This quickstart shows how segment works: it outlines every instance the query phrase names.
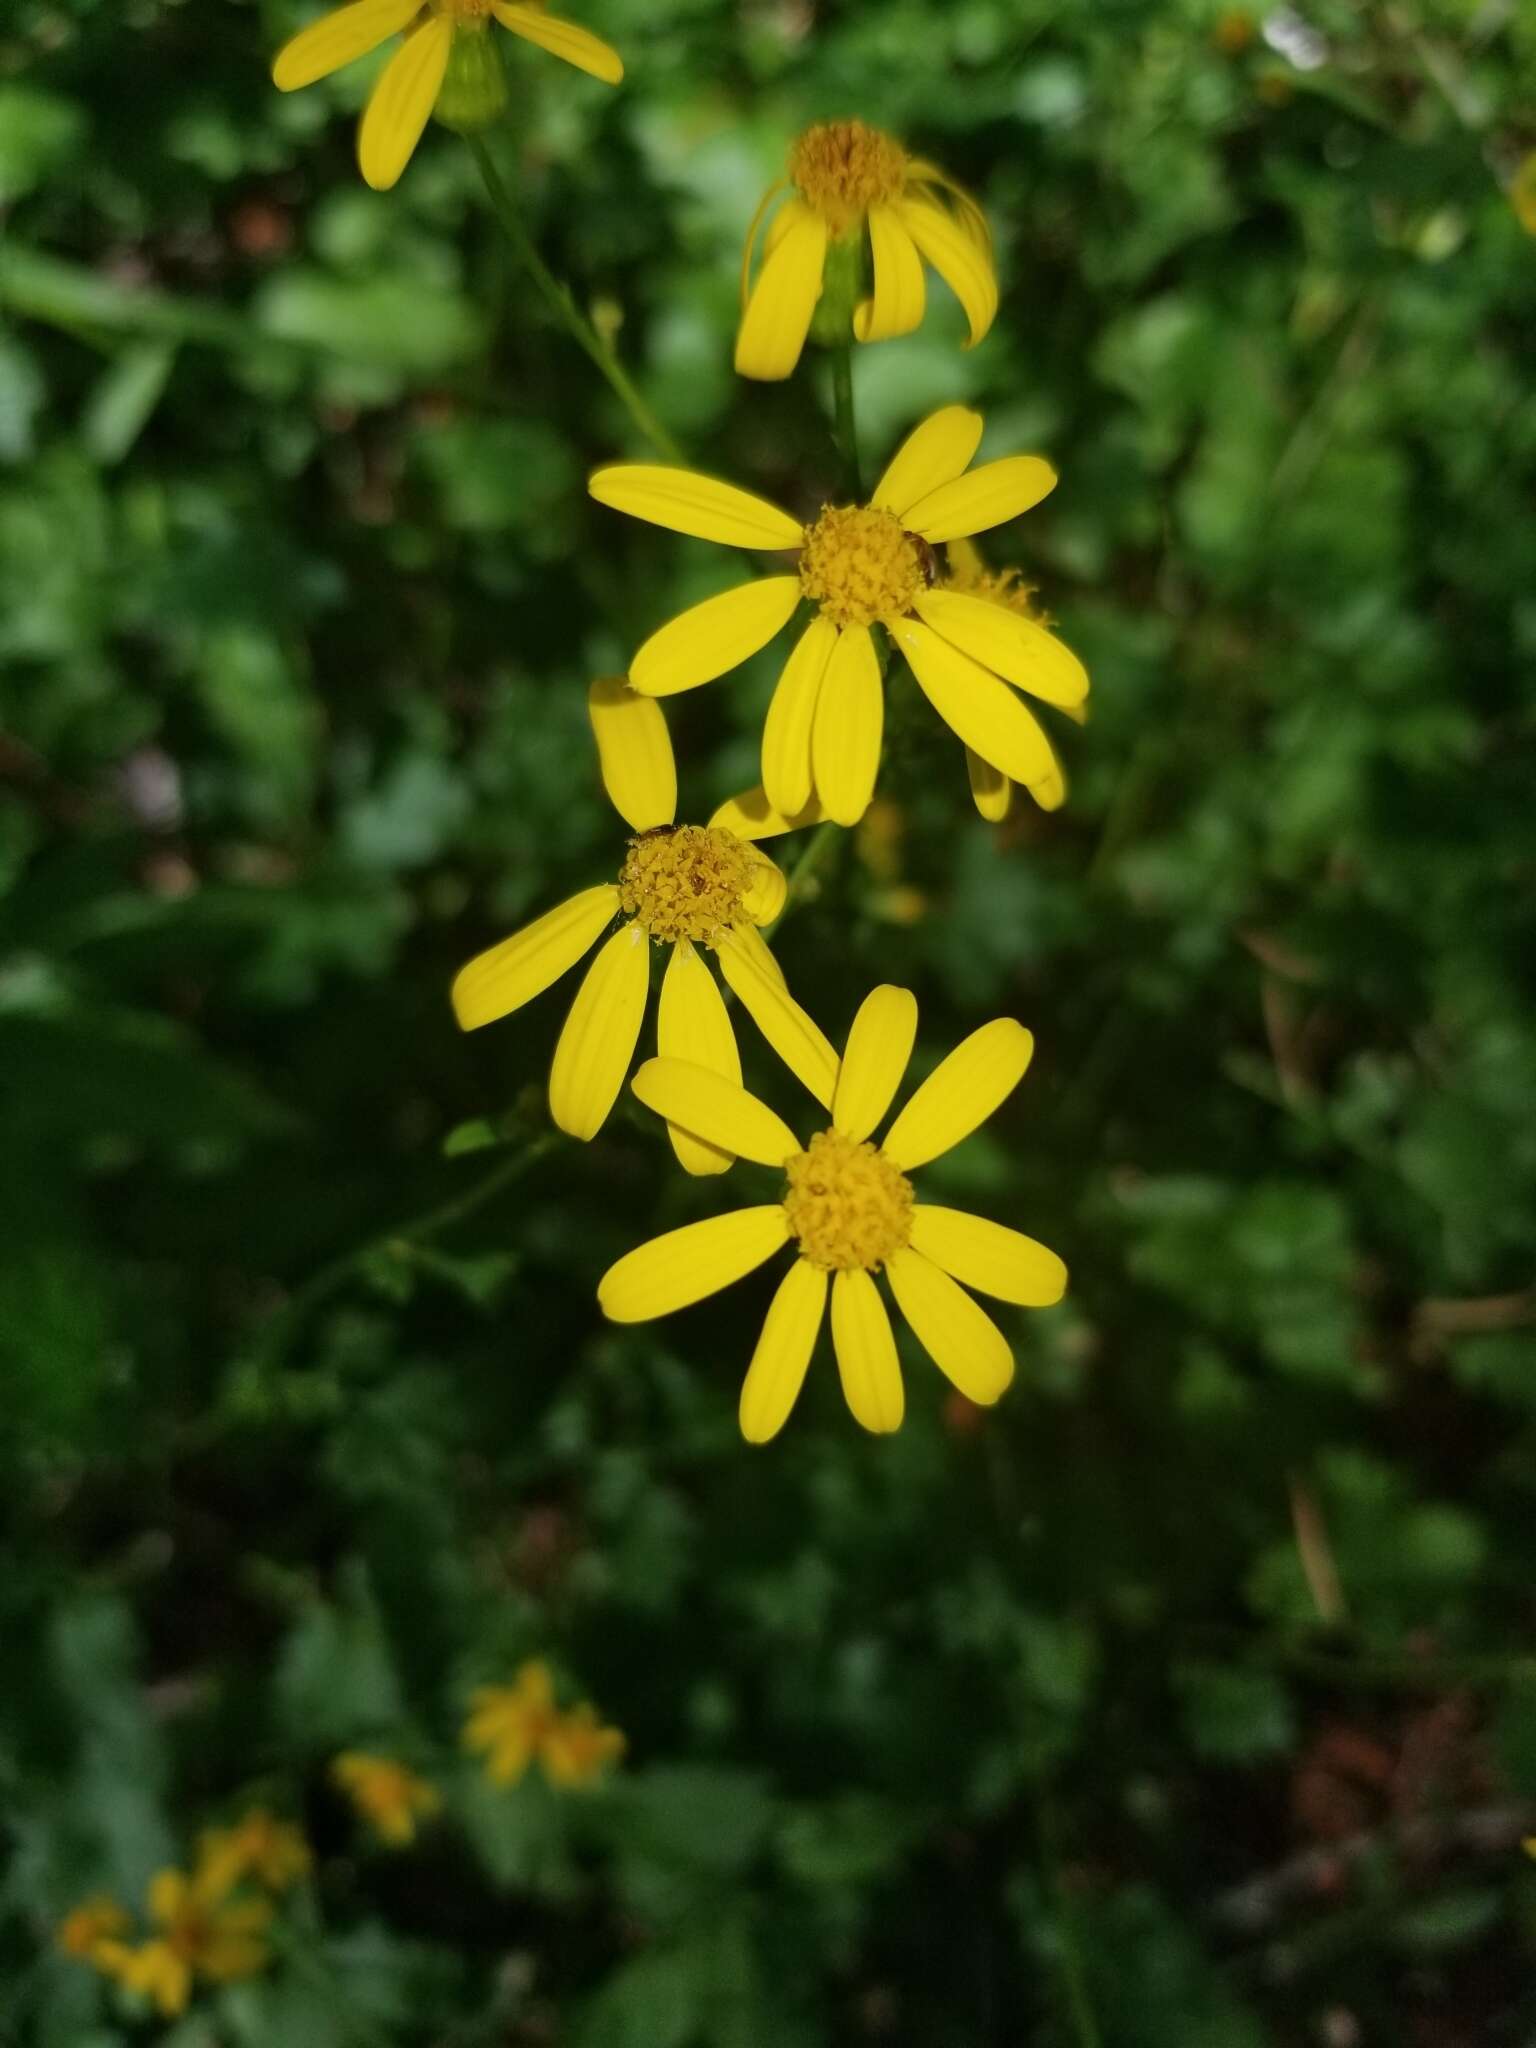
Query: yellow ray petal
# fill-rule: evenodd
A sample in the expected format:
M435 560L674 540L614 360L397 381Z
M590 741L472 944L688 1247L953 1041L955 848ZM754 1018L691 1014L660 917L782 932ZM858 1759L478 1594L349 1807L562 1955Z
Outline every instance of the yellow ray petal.
M905 1073L915 1038L918 1012L915 996L908 989L888 984L875 987L861 1004L849 1032L833 1104L833 1125L853 1139L866 1140L884 1116Z
M931 544L981 533L1013 519L1042 501L1056 485L1057 473L1042 457L1025 455L1005 458L986 464L937 488L911 506L904 516L906 525Z
M1051 765L1048 771L1038 776L1026 786L1031 797L1045 812L1052 812L1060 808L1066 800L1068 787L1065 774L1047 736L1041 733L1051 757Z
M513 1012L553 983L587 952L619 909L618 887L607 883L577 894L497 945L476 956L455 976L450 996L460 1028L474 1030Z
M997 312L998 294L996 275L989 247L946 211L922 199L906 198L897 203L898 216L920 252L945 281L960 302L970 326L966 346L974 346L987 333Z
M996 823L1006 817L1011 807L1014 786L1009 779L975 753L970 747L966 747L965 756L971 793L978 813L987 821Z
M973 457L980 442L984 424L981 414L959 405L949 405L928 416L907 437L875 487L871 504L904 518L912 505L961 475Z
M799 812L787 816L769 803L765 789L760 785L727 800L716 809L709 821L710 826L733 831L739 838L757 841L820 822L825 815L814 796Z
M798 1138L777 1114L738 1083L706 1067L675 1058L658 1058L643 1063L630 1084L638 1099L661 1116L722 1151L772 1167L781 1167L803 1148Z
M767 1314L741 1393L739 1415L742 1436L751 1443L767 1443L781 1430L800 1392L822 1319L828 1287L828 1274L798 1258L781 1281Z
M910 1235L910 1245L962 1283L994 1297L1027 1307L1047 1307L1063 1299L1068 1279L1065 1263L1044 1245L1006 1226L951 1208L921 1203L914 1207Z
M775 980L741 942L742 930L735 928L721 939L718 954L723 976L773 1049L819 1102L830 1109L835 1090L838 1068L836 1052L813 1020L789 994L781 979Z
M1058 771L1054 753L1038 721L1008 685L915 619L891 621L892 637L902 649L920 685L939 714L964 743L1003 774L1026 785L1047 784Z
M754 926L772 925L782 913L787 896L787 879L776 863L764 855L757 858L753 865L751 879L741 898L742 908Z
M945 639L988 669L1047 703L1069 709L1081 705L1088 695L1089 679L1081 660L1054 635L1035 621L992 601L961 592L936 589L921 594L914 600L916 612Z
M596 955L579 988L557 1044L549 1080L549 1105L555 1125L573 1137L590 1141L606 1119L621 1088L637 1044L649 986L649 942L638 924L631 923L613 935Z
M497 20L508 30L608 84L617 85L623 78L624 66L616 50L586 29L545 12L542 7L508 4L508 0L493 0L492 10Z
M589 479L589 494L600 503L622 513L686 535L733 546L768 551L797 548L805 537L802 525L763 498L712 477L681 468L649 464L617 464L596 470Z
M798 575L751 580L695 605L653 633L632 658L630 670L631 686L649 696L669 695L708 682L734 668L764 647L789 619L802 597Z
M829 660L838 640L838 630L828 618L818 614L800 635L783 668L765 719L761 755L763 787L776 811L787 817L801 812L812 798L811 740L816 704Z
M447 20L431 16L412 31L387 63L370 96L358 132L358 161L365 182L375 190L389 190L398 180L415 147L435 105L447 65L453 31Z
M781 988L787 987L783 970L761 932L744 919L732 926L733 942L757 967L758 971Z
M920 188L924 185L937 186L946 197L957 215L961 226L982 249L990 251L992 244L991 230L983 209L967 190L940 168L925 160L912 158L907 165L907 186Z
M816 703L812 737L812 768L817 796L830 819L846 827L859 823L872 798L879 766L883 725L883 688L878 659L867 626L843 627L829 658Z
M985 1406L995 1402L1013 1379L1014 1359L1006 1339L987 1313L946 1272L916 1251L906 1247L893 1253L886 1263L886 1274L898 1307L932 1361L969 1401Z
M782 177L774 181L764 194L749 226L743 247L739 287L740 306L745 309L750 293L752 264L757 240L765 219L778 198L786 188L788 180Z
M779 234L750 293L738 331L734 358L737 374L762 381L779 381L789 376L798 361L821 289L827 241L826 223L796 198L787 201L773 222Z
M309 85L373 50L390 36L404 30L418 13L422 0L356 0L317 19L283 45L272 62L272 80L280 90L289 91Z
M831 1325L839 1372L847 1405L862 1427L879 1435L899 1429L904 1413L904 1393L890 1320L869 1273L858 1268L836 1273L832 1286Z
M677 791L675 762L664 715L655 700L634 691L623 676L610 676L593 680L588 693L589 716L599 753L601 774L607 794L619 815L638 833L674 822Z
M977 1029L950 1053L913 1094L884 1140L882 1151L904 1171L910 1171L949 1150L986 1120L1021 1080L1032 1056L1033 1035L1013 1019L999 1018Z
M868 217L873 269L873 296L854 313L854 333L861 343L897 337L914 331L921 323L925 306L925 288L921 261L914 243L893 207L874 207Z
M695 1303L752 1271L788 1240L789 1232L782 1204L775 1203L730 1212L676 1229L637 1247L609 1268L598 1285L598 1301L606 1317L622 1323L646 1321Z
M741 1076L739 1054L729 1015L712 971L686 938L674 944L663 980L658 1007L658 1053L665 1058L690 1061L739 1084ZM668 1135L680 1164L693 1175L723 1172L731 1163L732 1155L704 1143L673 1124L668 1126Z

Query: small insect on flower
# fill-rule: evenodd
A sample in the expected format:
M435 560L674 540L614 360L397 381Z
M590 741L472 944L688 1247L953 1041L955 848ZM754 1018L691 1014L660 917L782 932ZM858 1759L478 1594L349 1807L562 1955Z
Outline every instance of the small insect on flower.
M443 123L463 133L478 133L499 118L509 99L500 48L488 34L490 21L607 83L617 85L623 78L623 62L608 44L584 28L548 13L536 0L353 0L305 27L281 48L272 65L273 82L285 92L318 82L401 32L405 39L383 69L367 103L358 134L358 161L365 181L375 189L388 190L398 181L434 111Z
M333 1760L330 1773L333 1781L382 1840L392 1847L403 1847L413 1842L420 1822L439 1812L442 1798L434 1786L395 1759L364 1752L344 1752Z
M523 1663L509 1686L478 1686L471 1695L471 1711L461 1734L465 1750L483 1755L486 1774L495 1784L510 1786L520 1782L535 1759L550 1783L566 1790L594 1785L623 1754L627 1744L620 1730L604 1725L588 1702L566 1712L557 1707L550 1668L540 1659Z
M650 943L670 949L658 1004L657 1043L662 1054L691 1058L738 1082L742 1071L729 1012L702 953L714 952L724 979L770 1044L825 1077L836 1067L834 1050L790 994L759 929L777 919L786 899L786 878L754 842L818 820L821 812L807 802L794 817L775 812L758 789L721 806L706 825L676 825L676 768L663 714L657 704L612 676L592 683L588 703L607 795L634 832L616 881L584 890L468 963L454 980L451 998L460 1027L473 1030L509 1014L539 994L586 955L618 915L626 921L602 944L577 993L556 1046L549 1082L549 1109L558 1128L584 1141L598 1134L618 1096L638 1042L650 986ZM730 1160L682 1131L671 1133L679 1162L694 1175L723 1171Z
M1075 654L1016 602L935 577L937 548L1002 525L1041 502L1056 486L1056 471L1039 455L1010 456L969 469L983 433L980 414L955 404L932 414L908 436L864 505L827 505L809 525L745 490L691 471L649 464L618 464L597 470L588 482L592 497L617 511L684 534L750 550L794 552L792 571L753 578L695 606L659 628L636 652L628 672L632 689L652 697L700 686L732 670L768 644L807 600L817 609L785 662L763 729L762 785L774 812L792 818L814 799L839 825L857 824L874 793L883 740L883 669L872 631L877 626L902 653L933 707L998 783L1020 783L1049 811L1065 801L1065 781L1053 747L1019 690L1073 715L1088 696L1088 675Z
M892 1328L872 1275L883 1269L897 1305L919 1342L960 1393L979 1406L992 1405L1012 1380L1014 1365L1009 1343L965 1287L1026 1307L1049 1306L1062 1298L1068 1276L1059 1256L1013 1228L917 1199L909 1173L954 1147L992 1114L1022 1078L1033 1052L1032 1034L1011 1019L993 1020L962 1042L915 1091L879 1146L870 1140L901 1084L915 1039L918 1005L909 990L886 984L870 992L854 1019L830 1101L832 1121L804 1144L774 1111L738 1085L686 1061L657 1059L643 1065L631 1085L644 1104L734 1156L779 1169L786 1176L779 1200L681 1227L636 1248L607 1271L597 1289L603 1311L615 1322L643 1322L695 1303L753 1270L788 1242L798 1250L771 1303L741 1394L740 1426L748 1441L767 1442L782 1428L800 1391L830 1294L831 1330L844 1396L856 1420L873 1433L892 1432L903 1421L904 1393Z
M165 2018L185 2011L197 1979L223 1984L254 1976L266 1968L271 1955L265 1938L274 1910L266 1900L229 1900L230 1879L225 1871L204 1866L190 1876L176 1868L161 1870L152 1881L148 1896L149 1916L161 1932L138 1946L117 1945L98 1962L129 1991L150 2000Z
M910 156L897 141L857 119L818 123L802 133L790 148L786 175L769 188L748 231L741 269L742 314L734 356L738 374L765 382L785 379L794 370L809 332L828 342L891 339L917 329L925 312L924 259L937 271L958 297L969 322L968 348L985 336L997 312L998 292L990 234L982 211L965 191L936 166ZM764 221L777 204L766 234L764 259L754 281L754 255Z

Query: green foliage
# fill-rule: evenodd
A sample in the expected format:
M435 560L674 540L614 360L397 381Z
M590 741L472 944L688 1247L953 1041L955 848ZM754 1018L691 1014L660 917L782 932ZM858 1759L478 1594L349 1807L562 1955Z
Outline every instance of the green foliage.
M463 143L434 128L391 195L357 181L351 131L368 67L281 97L266 65L308 9L14 0L0 29L0 1432L7 1566L0 1588L0 2034L28 2048L405 2048L806 2048L892 2042L932 2048L1235 2048L1332 2040L1508 2043L1529 2034L1535 1826L1536 1085L1532 333L1536 255L1501 186L1531 142L1536 40L1528 10L1421 1L1247 14L1203 0L831 0L815 10L598 0L575 10L627 55L618 93L508 40L511 115L489 141L541 251L700 464L807 510L839 491L824 357L779 387L731 376L739 237L796 128L849 111L897 131L980 195L995 229L1004 302L980 347L937 282L922 332L856 357L865 471L930 406L962 398L985 411L988 453L1039 447L1062 475L1046 505L982 546L1024 572L1094 676L1090 723L1056 730L1073 784L1065 810L978 823L955 745L905 675L892 673L880 816L833 844L776 943L790 979L835 1041L878 980L918 990L920 1071L987 1015L1018 1014L1037 1035L1034 1069L989 1130L928 1171L923 1188L1038 1234L1073 1270L1059 1311L998 1310L1020 1372L995 1412L968 1409L914 1353L902 1434L861 1439L823 1351L783 1439L749 1451L734 1416L768 1281L643 1329L603 1324L594 1281L640 1237L723 1206L734 1183L685 1183L648 1117L621 1109L590 1148L549 1139L542 1084L568 990L465 1039L445 995L464 959L620 862L624 836L598 786L583 693L667 616L735 575L720 552L616 519L583 494L589 466L648 451L497 234ZM255 1805L302 1823L316 1867L281 1904L270 1967L162 2023L54 1942L66 1913L103 1890L138 1910L152 1874ZM459 1741L469 1693L538 1656L629 1739L624 1764L593 1788L492 1784ZM773 660L668 704L688 818L751 781ZM442 1795L408 1848L373 1837L329 1775L345 1748L398 1757ZM794 1119L796 1086L744 1030L747 1079Z

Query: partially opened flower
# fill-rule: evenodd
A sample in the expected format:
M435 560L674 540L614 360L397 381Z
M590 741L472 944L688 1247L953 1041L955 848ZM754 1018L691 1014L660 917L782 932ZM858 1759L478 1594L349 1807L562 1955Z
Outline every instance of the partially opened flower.
M162 2015L170 2018L185 2010L197 1978L220 1984L254 1976L266 1967L270 1954L266 1938L274 1908L263 1900L230 1900L228 1873L206 1868L190 1876L178 1869L164 1869L152 1880L148 1896L149 1915L161 1932L138 1946L123 1945L110 1954L98 1948L96 1961L130 1991L151 2000Z
M798 1250L771 1303L741 1394L740 1427L749 1441L766 1442L784 1425L802 1384L829 1297L833 1343L847 1405L863 1427L879 1434L899 1428L905 1409L893 1329L872 1275L883 1268L895 1301L923 1348L964 1396L981 1405L997 1401L1015 1370L1009 1342L965 1287L1025 1306L1050 1306L1065 1292L1066 1269L1056 1254L1012 1228L946 1207L917 1202L909 1173L952 1148L991 1115L1023 1076L1032 1053L1032 1034L1010 1019L993 1020L962 1042L914 1092L879 1146L869 1142L901 1083L915 1038L917 1005L910 991L886 984L873 990L856 1015L838 1072L830 1125L803 1143L773 1110L735 1083L683 1060L653 1059L634 1076L634 1093L650 1107L725 1152L783 1171L779 1199L675 1229L623 1256L599 1282L599 1305L616 1322L642 1322L697 1302L756 1268L787 1243Z
M815 124L800 135L790 149L786 176L770 187L749 229L742 264L742 312L734 363L740 375L769 382L786 378L794 370L823 294L835 327L825 338L866 342L906 335L921 323L925 309L924 259L937 271L958 297L969 322L968 347L982 339L996 315L998 292L989 231L981 209L952 179L881 132L856 119ZM759 232L777 203L766 237L764 261L754 280L753 263Z
M817 613L800 633L781 674L763 729L761 781L775 811L792 818L814 797L838 824L856 824L873 794L881 752L884 713L882 659L871 629L878 625L901 650L932 706L975 756L1002 778L1025 785L1047 810L1061 804L1066 786L1050 741L1017 690L1069 711L1083 703L1089 682L1081 662L1057 637L1015 608L937 581L937 546L1000 526L1039 503L1057 483L1053 467L1039 456L1013 456L968 469L981 439L982 416L957 404L934 413L908 436L864 505L827 505L809 526L749 492L696 472L649 464L614 465L594 472L588 488L599 502L634 517L696 537L762 552L793 551L796 565L788 572L755 577L689 609L650 635L629 666L632 689L650 696L674 694L720 677L762 649L809 599Z
M307 26L284 45L273 62L272 77L279 90L290 91L312 84L368 53L397 33L405 38L381 72L368 101L358 133L358 161L365 181L375 189L390 189L401 176L433 111L446 125L474 133L498 117L508 101L500 51L488 33L490 20L611 85L623 78L622 60L608 44L582 27L548 13L542 4L521 4L521 0L353 0Z
M714 952L724 978L767 1040L828 1101L837 1062L832 1047L792 997L759 929L778 917L787 896L783 872L753 843L818 815L804 805L796 818L778 814L757 792L722 806L707 825L676 825L676 768L661 708L614 677L591 685L589 707L608 798L633 831L617 881L586 889L471 961L454 980L451 997L461 1028L475 1029L517 1010L577 964L621 915L625 922L605 939L578 990L555 1050L549 1083L550 1115L568 1135L590 1141L604 1124L627 1074L640 1033L649 990L651 941L670 948L659 999L656 1037L661 1054L697 1061L735 1082L742 1074L735 1036L723 997L701 953ZM722 1171L729 1158L682 1132L671 1133L679 1161L694 1174Z

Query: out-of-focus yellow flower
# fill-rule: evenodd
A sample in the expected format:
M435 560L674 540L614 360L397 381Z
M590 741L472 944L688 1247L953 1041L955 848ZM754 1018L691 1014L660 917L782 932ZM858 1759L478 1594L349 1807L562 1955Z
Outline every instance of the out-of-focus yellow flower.
M1041 502L1056 485L1056 472L1042 457L1023 454L970 467L984 426L980 414L955 404L930 415L903 443L864 506L827 506L809 526L745 490L691 471L648 464L618 464L595 471L588 486L595 499L621 512L679 532L749 550L793 552L793 569L745 582L684 612L651 635L632 659L628 680L635 691L657 697L696 687L729 672L769 643L807 599L817 608L786 661L765 722L761 758L763 789L773 812L792 819L814 799L839 824L857 824L873 795L881 753L884 709L881 660L871 630L877 623L903 653L920 686L944 721L997 778L1023 783L1047 810L1063 802L1066 787L1053 748L1019 691L1070 711L1089 691L1084 666L1060 640L1014 606L937 583L937 547L1001 526Z
M273 61L272 78L280 90L290 91L320 80L403 32L404 39L381 73L367 103L358 134L358 158L364 180L375 189L389 189L399 179L434 109L447 125L474 133L498 117L508 99L500 52L488 32L492 18L507 30L607 83L616 85L623 77L622 60L608 44L585 29L548 13L542 4L520 4L520 0L353 0L316 20L286 43Z
M482 1755L487 1776L498 1785L518 1784L536 1759L551 1783L566 1789L594 1784L625 1751L625 1738L619 1730L601 1724L592 1706L584 1703L566 1713L557 1708L551 1672L543 1660L531 1660L522 1665L509 1686L478 1686L471 1695L471 1710L461 1734L465 1750Z
M87 1962L99 1964L102 1949L117 1942L131 1927L131 1918L126 1909L110 1894L94 1894L68 1913L55 1932L56 1945L63 1953Z
M294 1823L278 1818L264 1808L253 1808L230 1828L209 1830L202 1837L199 1850L199 1874L208 1873L212 1881L224 1880L229 1888L249 1876L270 1891L281 1893L307 1874L313 1858L301 1830Z
M924 259L936 270L958 297L969 321L968 347L982 339L996 315L998 292L990 235L983 212L964 190L934 165L912 157L894 139L856 119L815 124L799 136L790 149L786 176L768 189L748 232L742 261L742 312L734 366L742 376L774 382L792 374L821 300L829 340L875 341L910 333L921 323L925 308ZM787 191L767 230L762 267L753 279L754 252L764 220Z
M149 1917L161 1933L140 1945L112 1944L99 1963L128 1990L151 2000L165 2018L185 2011L196 1979L226 1983L258 1974L270 1960L265 1936L274 1910L266 1900L228 1900L229 1881L223 1870L203 1869L190 1877L180 1869L165 1869L153 1879L148 1896Z
M331 1777L382 1840L398 1848L414 1840L419 1822L434 1815L441 1807L441 1796L433 1785L396 1760L364 1752L347 1752L338 1756L331 1765Z
M597 1135L619 1094L638 1040L650 989L650 939L670 949L658 1003L657 1038L660 1053L697 1060L736 1081L742 1074L735 1035L723 997L701 954L713 951L726 982L771 1044L801 1046L829 1078L835 1055L786 989L782 973L759 932L785 907L786 877L754 842L815 820L821 813L807 804L795 818L776 814L757 791L721 806L706 826L675 824L676 771L664 716L655 701L635 693L620 676L592 683L589 710L608 798L634 831L617 881L584 890L471 961L454 980L451 997L460 1027L472 1030L505 1016L539 994L586 955L619 915L626 921L604 941L580 985L556 1047L549 1082L550 1114L559 1128L584 1141ZM727 1159L675 1132L673 1146L684 1169L696 1175L724 1171Z
M1528 234L1536 235L1536 151L1526 156L1516 170L1509 189L1511 204L1521 225Z
M993 1404L1011 1381L1015 1364L1007 1340L965 1287L1023 1306L1048 1306L1066 1291L1066 1267L1055 1253L1011 1228L959 1211L916 1201L910 1171L950 1150L992 1114L1022 1078L1033 1052L1032 1034L1010 1018L985 1024L948 1055L911 1096L879 1147L869 1141L901 1084L915 1039L918 1006L910 990L888 985L873 990L854 1019L838 1074L830 1125L803 1144L775 1112L739 1086L683 1060L655 1060L642 1065L631 1086L644 1104L730 1154L782 1170L786 1180L780 1200L684 1226L640 1246L611 1267L598 1285L599 1304L618 1323L647 1321L694 1303L747 1274L791 1241L798 1255L773 1298L741 1392L740 1425L748 1441L766 1442L782 1428L798 1396L829 1298L832 1338L845 1397L856 1420L872 1433L894 1432L904 1417L904 1393L892 1328L872 1275L882 1267L898 1306L923 1348L966 1399Z

